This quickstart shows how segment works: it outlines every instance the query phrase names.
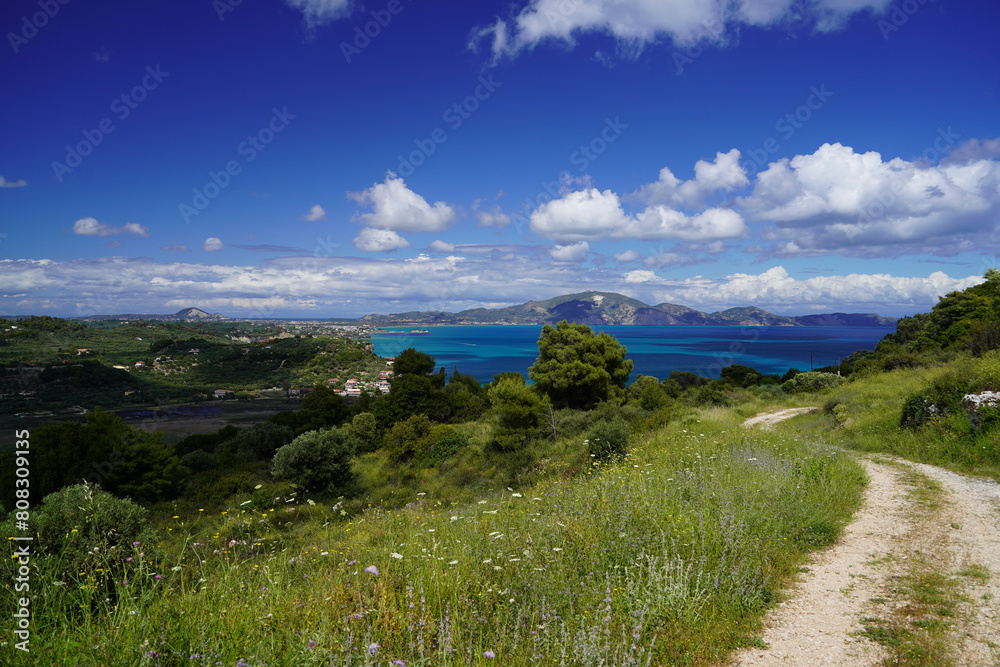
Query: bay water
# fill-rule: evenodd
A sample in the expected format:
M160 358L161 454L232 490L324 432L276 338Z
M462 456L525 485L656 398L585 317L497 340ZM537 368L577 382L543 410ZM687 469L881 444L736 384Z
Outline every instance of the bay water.
M606 332L628 348L626 356L634 365L630 380L641 374L663 379L673 370L688 371L717 379L723 367L734 364L750 366L765 374L782 373L793 367L801 371L833 365L857 350L872 350L882 337L895 331L895 327L679 326L591 326L596 333ZM450 375L454 368L486 384L499 372L517 372L525 375L537 357L541 325L428 326L427 333L411 333L412 327L388 328L389 333L371 334L375 353L381 356L394 356L409 346L435 357L438 368L443 366Z

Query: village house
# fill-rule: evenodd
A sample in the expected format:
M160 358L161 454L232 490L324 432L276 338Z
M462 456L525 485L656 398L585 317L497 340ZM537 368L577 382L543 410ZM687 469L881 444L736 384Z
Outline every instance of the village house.
M222 389L218 389L214 391L214 397L218 399L234 398L235 392L231 390Z

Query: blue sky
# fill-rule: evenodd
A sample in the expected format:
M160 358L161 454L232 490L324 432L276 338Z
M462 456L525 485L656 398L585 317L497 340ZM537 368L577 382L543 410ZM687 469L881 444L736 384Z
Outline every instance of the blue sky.
M13 0L0 8L0 85L5 92L0 133L0 313L76 316L130 312L167 313L190 305L236 317L334 317L409 310L445 310L506 305L589 289L624 293L650 303L671 302L708 310L753 304L781 314L841 311L902 315L927 310L946 292L976 284L987 267L1000 265L1000 48L995 39L1000 7L988 0L526 0L466 3L411 0L221 0L80 3L76 0Z

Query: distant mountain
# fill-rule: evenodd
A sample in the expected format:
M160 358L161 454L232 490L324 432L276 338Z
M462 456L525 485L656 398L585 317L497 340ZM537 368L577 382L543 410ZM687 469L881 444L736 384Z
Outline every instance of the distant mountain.
M897 319L873 314L849 314L839 313L793 317L776 315L755 307L740 307L714 313L705 313L688 307L667 303L652 305L615 293L588 291L497 309L476 308L455 313L438 311L413 311L402 313L365 315L356 322L370 326L456 324L553 324L563 320L590 325L692 325L743 326L893 326Z
M807 326L893 326L898 322L897 318L885 317L874 313L860 314L833 313L827 314L800 316L795 318L800 324Z
M232 319L218 313L212 314L195 307L189 307L172 314L127 314L97 315L80 318L71 318L89 321L110 320L116 319L125 320L134 320L138 319L164 321L184 321L188 322L199 321L227 321Z

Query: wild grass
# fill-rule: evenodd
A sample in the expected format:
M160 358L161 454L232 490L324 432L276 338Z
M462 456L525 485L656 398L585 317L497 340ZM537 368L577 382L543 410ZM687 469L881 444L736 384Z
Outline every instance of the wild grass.
M711 408L636 439L624 459L608 463L595 459L470 499L450 496L448 484L413 493L405 507L355 506L265 494L267 487L215 515L189 510L167 521L158 545L135 545L129 554L96 554L69 580L54 579L55 563L33 560L31 655L17 654L17 664L162 666L457 665L664 665L709 665L723 659L734 647L755 644L761 616L810 551L832 542L859 503L865 474L849 455L789 436L740 428L743 415L729 408ZM132 558L129 585L108 586L125 557ZM13 595L4 591L1 623L8 638ZM5 664L15 664L12 645L0 646ZM166 555L151 561L154 546Z
M855 378L828 394L814 398L826 406L824 412L801 420L816 436L825 438L833 444L861 451L891 454L912 461L940 466L962 473L986 476L1000 481L1000 442L996 428L973 429L965 412L930 417L926 424L916 429L900 428L902 408L908 398L938 383L954 383L991 388L1000 387L1000 355L991 353L980 358L963 358L942 366L900 369L872 376Z

